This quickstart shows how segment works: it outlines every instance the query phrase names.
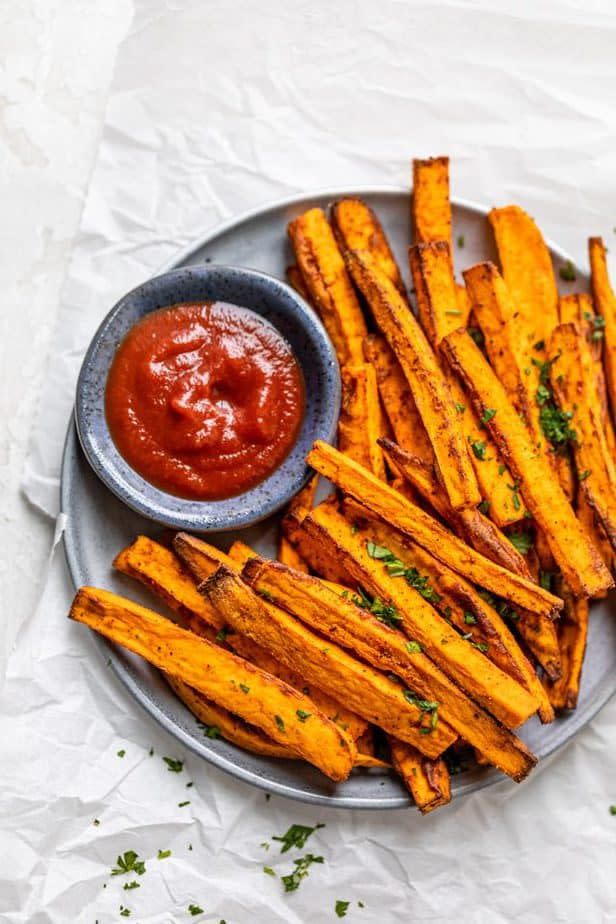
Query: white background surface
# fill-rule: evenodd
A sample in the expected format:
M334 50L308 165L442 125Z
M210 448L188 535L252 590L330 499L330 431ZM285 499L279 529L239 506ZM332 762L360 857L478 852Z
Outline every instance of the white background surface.
M608 807L616 801L615 702L570 746L519 788L507 781L423 820L413 812L375 814L319 812L255 792L188 757L183 774L168 774L160 755L182 756L172 739L157 730L106 672L86 634L63 619L71 594L60 554L53 560L41 606L34 612L53 528L34 508L55 512L59 455L79 359L95 327L118 295L146 276L203 228L270 198L317 186L408 182L410 156L450 153L455 194L491 205L517 201L535 215L544 231L583 262L589 232L616 242L616 11L611 3L366 2L310 3L137 0L106 3L51 0L0 5L2 204L1 452L3 621L0 633L0 670L8 663L0 716L0 920L10 922L117 921L121 903L132 909L131 921L191 921L186 909L193 900L208 912L197 920L230 924L332 921L335 899L352 900L347 921L605 921L615 919L614 849L616 822ZM295 895L284 897L278 881L262 874L263 862L287 873L290 861L258 846L291 822L328 824L307 846L326 858ZM136 849L149 866L138 890L127 892L108 873L119 851ZM28 459L27 442L37 405L40 413ZM155 859L159 848L174 850L165 862Z

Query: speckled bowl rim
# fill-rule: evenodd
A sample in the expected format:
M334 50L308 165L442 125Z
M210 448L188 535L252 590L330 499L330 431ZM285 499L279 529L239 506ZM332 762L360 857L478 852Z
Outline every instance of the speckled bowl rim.
M122 296L104 318L91 340L83 360L76 387L75 418L78 437L86 458L98 477L117 498L140 515L172 529L187 530L203 534L241 529L254 525L280 511L306 483L311 474L303 459L316 438L333 443L340 409L341 391L340 371L333 346L316 314L290 286L273 276L254 269L224 264L196 264L172 268L147 279ZM267 478L242 494L218 501L201 501L176 497L154 486L131 467L114 445L104 413L104 391L109 364L105 364L104 381L97 367L97 357L101 352L110 358L130 327L116 335L115 330L122 317L143 293L156 297L156 289L162 286L207 284L208 277L228 276L232 287L254 285L261 299L267 299L276 304L274 311L283 314L288 311L292 326L305 339L321 375L317 389L307 389L305 413L297 439L285 459ZM307 357L297 356L304 375L307 371ZM95 400L88 399L89 391L95 391ZM198 300L195 295L185 300Z

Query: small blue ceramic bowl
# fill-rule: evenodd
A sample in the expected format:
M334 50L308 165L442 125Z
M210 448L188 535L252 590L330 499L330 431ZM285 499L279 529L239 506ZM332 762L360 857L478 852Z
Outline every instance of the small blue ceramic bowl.
M340 405L340 373L333 348L319 320L303 299L284 283L258 271L236 267L213 265L177 269L148 280L124 296L107 315L88 348L78 380L75 412L78 435L88 461L103 483L126 505L142 515L172 528L203 532L237 529L253 525L281 509L305 484L310 475L304 459L316 438L331 442L335 434ZM283 463L265 480L243 494L221 501L197 501L173 496L150 484L127 463L115 447L105 417L105 390L108 371L118 346L131 327L146 314L162 307L201 300L226 302L250 309L271 323L290 345L303 371L306 391L306 406L302 426L296 442Z

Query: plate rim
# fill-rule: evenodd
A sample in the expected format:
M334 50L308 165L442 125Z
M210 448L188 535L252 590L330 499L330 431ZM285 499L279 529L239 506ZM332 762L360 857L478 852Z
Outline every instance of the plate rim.
M385 810L409 808L415 803L403 789L398 796L384 796L380 801L372 798L368 802L360 796L312 793L272 780L267 780L235 764L224 755L213 750L204 750L151 700L146 700L131 673L115 652L112 644L94 632L94 643L101 657L111 661L111 669L141 708L170 734L197 755L220 770L262 791L305 803L336 809ZM412 186L378 185L366 186L326 187L266 201L221 223L210 226L191 242L158 267L153 276L178 268L212 240L230 232L245 223L271 212L316 200L381 195L395 197L412 195ZM70 415L63 448L60 481L60 513L67 515L67 527L63 530L62 542L68 569L75 590L81 585L75 539L68 527L70 521L67 512L71 505L69 499L69 474L71 451L75 448L81 452L73 411ZM592 701L588 716L572 728L570 735L543 753L540 759L544 764L547 759L570 743L584 727L590 723L616 693L616 674L612 689ZM461 785L454 791L452 801L508 780L494 768L482 771L480 776ZM462 208L484 218L491 209L465 198L451 197L452 206ZM546 243L552 254L564 261L572 259L569 253L547 237ZM581 276L586 280L589 273L583 272Z

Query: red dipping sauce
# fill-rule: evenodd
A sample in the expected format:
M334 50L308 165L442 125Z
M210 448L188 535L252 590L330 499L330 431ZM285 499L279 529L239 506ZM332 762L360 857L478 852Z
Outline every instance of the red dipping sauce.
M301 370L288 344L271 325L247 309L224 303L184 303L147 314L129 331L116 353L108 375L105 400L107 422L115 444L126 461L150 483L171 494L189 499L220 500L237 495L260 483L280 465L297 439L305 407L304 385Z

